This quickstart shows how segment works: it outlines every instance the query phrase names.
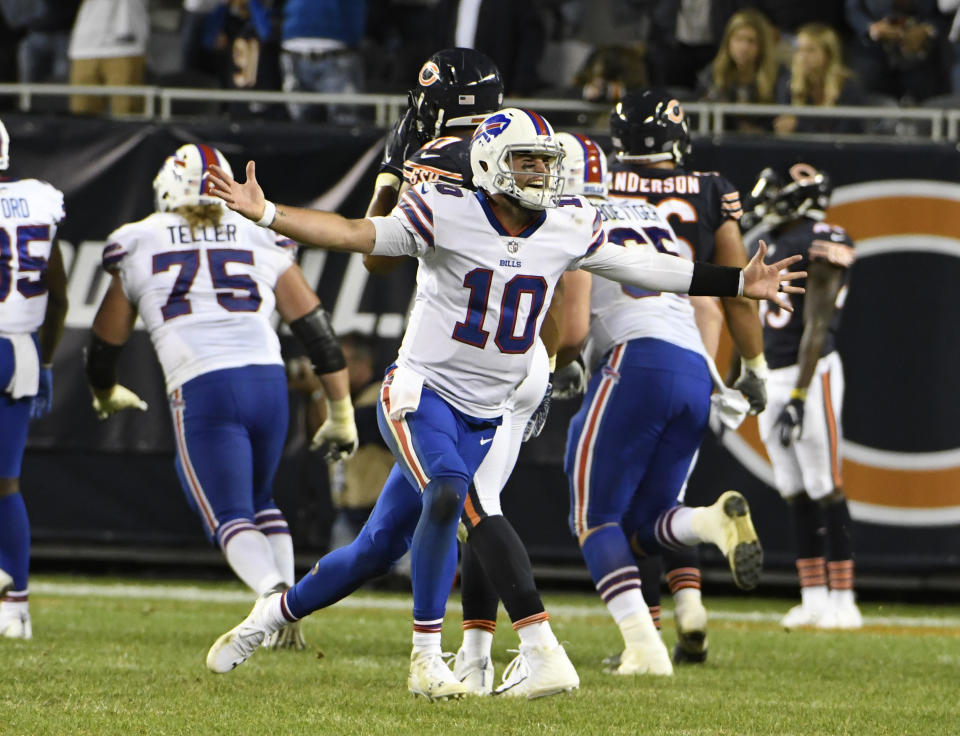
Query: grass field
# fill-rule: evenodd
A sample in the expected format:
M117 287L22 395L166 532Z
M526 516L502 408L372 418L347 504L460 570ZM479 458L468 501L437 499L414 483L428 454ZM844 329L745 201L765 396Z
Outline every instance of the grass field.
M617 678L602 673L599 660L618 649L619 636L597 597L583 594L546 595L556 635L564 641L583 681L579 692L533 701L487 698L432 704L408 694L405 686L410 636L408 595L363 592L306 620L307 652L258 652L249 662L226 676L207 673L203 658L212 641L248 613L252 597L237 584L171 583L38 576L31 580L32 641L0 640L0 734L378 734L461 734L578 734L797 734L960 734L960 606L861 605L868 623L862 632L783 632L775 622L793 601L741 597L707 600L712 613L708 664L679 669L673 678ZM498 680L517 638L503 617L493 646ZM459 643L459 605L453 597L444 632L445 649L455 650ZM675 634L667 610L663 629L671 649Z

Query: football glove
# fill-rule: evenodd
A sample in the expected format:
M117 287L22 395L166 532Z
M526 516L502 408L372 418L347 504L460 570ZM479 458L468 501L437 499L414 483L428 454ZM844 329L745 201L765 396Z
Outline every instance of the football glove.
M328 401L328 417L314 435L310 449L314 451L320 451L327 463L351 457L356 451L358 447L358 434L355 422L352 403L349 396L339 400Z
M97 417L102 420L123 409L136 409L140 411L146 411L148 407L147 403L131 390L119 384L115 385L109 389L94 393L92 405Z
M53 382L52 369L48 366L43 366L40 371L39 376L39 382L37 394L33 397L30 407L30 417L33 419L38 419L44 416L51 410L53 394Z
M768 375L766 362L761 355L751 360L741 359L741 367L740 376L733 387L743 393L750 405L749 415L755 415L760 413L765 409L767 401L766 383Z
M799 398L791 398L777 418L775 425L778 430L781 446L787 447L801 438L804 415L804 401Z
M416 109L409 108L392 128L387 137L381 171L393 174L402 182L404 178L403 170L404 162L420 149L426 141L417 130L416 123Z
M575 360L554 372L551 380L553 387L552 397L559 400L572 399L584 394L587 386L587 379L585 367L580 356Z
M525 428L522 441L526 442L531 439L538 437L541 433L546 422L550 407L552 392L552 384L548 382L544 396L540 404L529 419Z

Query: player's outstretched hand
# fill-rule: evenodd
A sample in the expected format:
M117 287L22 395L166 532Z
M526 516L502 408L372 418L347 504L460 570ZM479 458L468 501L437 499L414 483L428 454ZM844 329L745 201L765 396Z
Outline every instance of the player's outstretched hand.
M223 200L229 208L255 222L261 219L265 211L266 199L256 179L255 172L255 161L247 161L246 170L246 182L241 184L234 180L230 174L215 164L210 165L208 181L210 185L209 192Z
M761 239L757 251L743 271L744 281L743 295L758 300L766 299L775 302L780 308L790 312L794 311L789 298L783 294L796 293L801 294L805 292L804 288L789 283L807 276L806 271L786 271L788 267L801 259L801 255L794 255L771 264L764 263L767 247L765 242Z
M148 408L147 403L131 390L119 384L115 385L109 389L94 392L92 406L98 418L102 420L123 409L134 409L145 412Z

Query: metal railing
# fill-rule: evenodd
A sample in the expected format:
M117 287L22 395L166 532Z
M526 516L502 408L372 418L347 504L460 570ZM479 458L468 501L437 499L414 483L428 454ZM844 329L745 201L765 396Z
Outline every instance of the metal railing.
M89 85L0 83L0 97L15 97L21 112L33 112L36 98L81 95L107 97L116 96L139 97L144 100L143 111L132 118L167 120L199 114L195 112L177 112L175 103L232 103L270 105L293 103L327 105L348 105L373 111L373 124L386 128L401 114L407 104L406 95L231 90L148 86L93 86ZM730 103L683 102L683 107L692 121L693 130L703 135L726 133L731 120L739 116L763 116L791 115L801 118L857 119L870 126L871 132L886 137L894 136L934 141L957 140L960 135L960 109L909 108L890 106L801 107L786 105L767 105ZM574 99L508 98L504 104L534 108L550 117L551 112L578 115L585 129L605 130L605 119L610 105L590 103Z

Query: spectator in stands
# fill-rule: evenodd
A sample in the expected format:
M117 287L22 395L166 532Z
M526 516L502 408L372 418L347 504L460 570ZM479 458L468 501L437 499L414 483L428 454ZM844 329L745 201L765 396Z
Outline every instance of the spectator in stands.
M537 73L545 49L547 18L541 0L441 0L438 6L438 17L447 16L446 25L451 31L448 46L474 49L488 56L500 70L507 96L530 96L538 93L546 86Z
M44 0L37 3L37 13L31 18L26 27L26 34L18 47L19 82L51 82L66 83L69 76L69 63L67 52L71 33L81 0Z
M101 85L114 86L139 85L144 83L149 25L147 0L83 0L72 31L68 53L70 60L70 83L78 85ZM70 101L70 111L76 114L101 114L106 108L106 98L98 95L73 95ZM115 115L138 113L144 108L142 97L116 95L110 97L110 111Z
M188 75L202 75L206 77L216 76L217 68L216 58L211 49L205 45L205 26L210 15L218 6L223 4L223 0L183 0L183 7L180 21L181 71Z
M306 91L334 93L356 93L364 90L364 72L358 48L365 32L366 0L287 0L283 12L281 65L284 91ZM328 105L324 107L290 102L287 107L293 120L327 120L340 124L356 123L357 115L354 107L341 105Z
M848 68L843 64L841 43L837 34L832 28L818 23L803 25L798 31L789 80L777 90L777 101L783 104L821 106L825 107L864 104L865 97L862 89ZM863 123L855 119L843 118L832 119L826 113L823 118L800 117L789 115L778 116L773 123L775 131L782 134L797 132L841 133L861 132Z
M727 20L740 4L737 0L657 0L652 12L653 30L650 37L650 49L648 60L651 81L654 86L680 87L692 90L696 87L697 74L709 63L716 53Z
M781 37L792 44L798 30L803 25L816 22L827 25L837 30L842 36L845 32L845 21L843 4L837 0L805 0L801 2L794 0L752 0L747 4L764 13Z
M367 519L394 463L393 456L382 440L377 423L376 408L382 381L373 379L379 374L375 371L373 348L370 338L357 331L341 336L340 341L347 367L351 397L354 405L359 441L356 456L330 464L330 481L331 499L337 512L331 532L331 549L339 548L353 541ZM306 395L309 401L306 418L308 436L313 437L326 418L326 399L321 382L312 369L307 358L294 360L288 365L289 387Z
M643 54L638 48L627 46L602 46L592 52L574 79L574 84L579 88L581 97L586 101L613 105L623 97L627 90L646 87L649 82Z
M220 84L223 88L236 90L253 89L277 90L282 85L279 64L279 22L269 4L269 0L230 0L221 4L210 13L205 22L204 45L211 48L216 55L216 66ZM267 106L262 103L230 103L228 112L232 115L263 114Z
M789 72L778 61L775 42L775 30L760 11L749 8L734 14L727 23L718 53L711 64L702 71L698 79L698 96L705 101L774 104L777 85L784 84ZM750 116L736 117L731 128L739 132L758 132L772 129L768 118Z
M949 31L947 36L950 47L950 59L949 92L954 95L960 95L960 0L938 0L938 6L941 12L945 14L950 21Z
M945 42L946 28L935 0L846 0L846 14L848 22L856 34L851 49L851 65L868 91L917 102L947 91L947 51Z

